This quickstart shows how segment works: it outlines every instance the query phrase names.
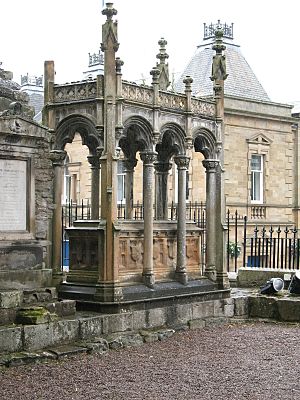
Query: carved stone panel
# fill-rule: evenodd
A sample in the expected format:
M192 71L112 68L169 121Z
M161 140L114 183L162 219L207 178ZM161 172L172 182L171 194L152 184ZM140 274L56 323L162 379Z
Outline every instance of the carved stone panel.
M69 243L70 245L70 271L80 270L85 271L93 271L98 269L99 262L98 257L99 252L98 251L98 237L90 232L81 232L80 235L71 234Z

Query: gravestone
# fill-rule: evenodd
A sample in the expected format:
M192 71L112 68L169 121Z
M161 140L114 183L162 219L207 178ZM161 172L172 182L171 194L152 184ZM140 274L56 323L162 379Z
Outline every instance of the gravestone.
M21 289L41 287L51 285L52 273L49 267L50 263L51 238L49 233L52 208L52 166L49 157L50 138L46 128L33 121L33 110L28 104L29 98L27 94L20 91L20 86L12 80L12 73L0 68L0 289Z

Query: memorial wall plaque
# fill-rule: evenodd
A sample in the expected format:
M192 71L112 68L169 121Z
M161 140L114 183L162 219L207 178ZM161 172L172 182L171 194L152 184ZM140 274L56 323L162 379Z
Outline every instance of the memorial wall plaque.
M24 231L27 227L27 161L7 159L0 159L0 231Z

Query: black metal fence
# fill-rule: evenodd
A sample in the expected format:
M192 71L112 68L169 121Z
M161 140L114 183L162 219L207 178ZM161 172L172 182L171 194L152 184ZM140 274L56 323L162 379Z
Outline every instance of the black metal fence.
M232 215L228 209L227 214L227 272L237 272L239 267L244 266L256 268L271 269L300 270L300 239L298 235L299 230L294 226L279 226L275 227L271 225L269 227L261 226L261 227L250 225L246 216L239 215L237 211Z
M83 199L79 204L71 201L67 204L63 205L62 209L63 219L62 224L64 227L68 227L72 226L75 220L91 220L91 205L89 201L84 202ZM205 229L206 222L205 203L201 202L188 202L186 205L186 220L195 222L199 228ZM132 214L134 220L143 220L143 216L144 212L142 203L137 202L137 203L133 205L133 210ZM177 220L177 203L171 202L168 207L168 220L173 221ZM117 206L117 218L121 220L125 220L125 204L121 202ZM156 221L156 214L154 208L154 218ZM101 210L99 208L99 215Z

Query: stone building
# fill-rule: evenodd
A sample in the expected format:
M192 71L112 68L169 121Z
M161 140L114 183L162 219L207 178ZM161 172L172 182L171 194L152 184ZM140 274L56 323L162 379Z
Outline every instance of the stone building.
M228 77L225 82L224 91L225 95L224 104L225 109L224 124L225 135L224 148L225 190L226 206L232 210L238 209L239 214L247 215L249 221L257 224L294 224L298 227L299 219L299 191L298 178L299 174L298 157L299 135L297 121L292 115L292 105L280 104L272 102L243 56L239 46L235 44L233 36L233 24L221 24L219 20L217 24L204 25L204 36L203 43L199 46L184 71L176 86L176 90L183 91L182 76L189 75L193 78L192 90L194 95L203 97L211 96L213 92L212 83L209 79L210 71L210 65L213 55L212 44L214 40L213 33L218 25L222 26L224 33L225 52Z
M50 258L51 248L51 223L53 203L52 198L52 166L49 156L49 150L50 142L47 128L41 126L33 121L34 110L29 105L29 96L20 90L20 86L12 80L12 73L0 68L0 75L0 206L0 289L19 289L48 286L52 284L52 274Z

